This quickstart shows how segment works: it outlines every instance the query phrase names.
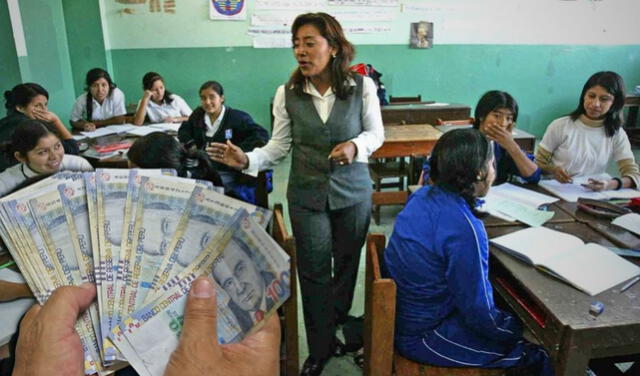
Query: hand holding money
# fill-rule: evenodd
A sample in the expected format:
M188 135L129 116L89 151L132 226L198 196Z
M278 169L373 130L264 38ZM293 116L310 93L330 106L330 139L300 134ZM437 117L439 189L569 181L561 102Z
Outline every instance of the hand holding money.
M80 338L74 329L79 314L87 309L96 296L96 290L94 284L84 284L80 286L66 286L55 290L44 306L34 305L24 317L20 326L20 335L17 346L14 376L50 374L52 370L61 375L80 375L84 374L83 351Z
M178 347L171 356L165 372L165 376L216 375L222 376L231 375L274 375L278 374L280 340L280 329L277 315L273 315L258 332L245 338L242 342L233 344L220 345L215 337L210 334L216 332L217 321L216 298L213 282L209 278L200 277L193 282L185 310L183 330Z

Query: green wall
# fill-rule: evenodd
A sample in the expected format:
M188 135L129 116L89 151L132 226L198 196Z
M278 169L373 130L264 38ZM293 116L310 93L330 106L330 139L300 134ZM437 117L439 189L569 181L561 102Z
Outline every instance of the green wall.
M98 1L90 1L62 0L62 4L65 18L65 24L71 64L71 69L73 81L73 86L75 90L75 95L78 96L84 91L85 84L84 80L87 71L96 67L107 69L107 53L105 50L102 26L100 22L100 11Z
M424 99L442 102L461 103L473 106L485 91L495 89L509 91L518 101L520 106L519 127L541 137L550 121L574 109L583 84L590 75L600 70L614 70L624 77L629 89L640 83L640 45L624 46L546 46L520 45L441 45L429 50L413 50L403 46L381 46L366 45L357 47L356 62L370 63L380 72L388 94L399 96L409 96L421 94ZM127 103L137 102L141 94L141 77L148 71L156 71L164 76L169 89L182 96L194 107L198 105L198 87L205 81L211 79L220 81L224 86L227 105L247 111L261 124L269 128L269 102L278 85L286 81L295 64L290 49L255 49L247 47L220 48L131 49L111 51L117 84L126 93Z
M8 8L6 1L0 1L0 67L2 71L0 74L0 92L3 93L22 81L21 76L15 46ZM4 94L0 99L0 117L4 117L6 113L4 105Z

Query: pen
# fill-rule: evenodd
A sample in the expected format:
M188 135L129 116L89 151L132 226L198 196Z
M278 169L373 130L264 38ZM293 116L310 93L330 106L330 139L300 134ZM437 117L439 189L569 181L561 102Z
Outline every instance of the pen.
M624 285L620 290L620 292L623 292L630 288L632 286L639 281L640 281L640 276L637 276L631 280Z
M15 264L15 262L14 261L10 261L4 264L0 265L0 269L3 269L11 266Z

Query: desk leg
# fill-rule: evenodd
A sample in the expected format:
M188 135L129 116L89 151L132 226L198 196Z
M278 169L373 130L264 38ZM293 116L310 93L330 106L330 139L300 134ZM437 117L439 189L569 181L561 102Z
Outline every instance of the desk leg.
M590 358L590 344L582 340L574 333L569 332L565 334L558 353L558 357L555 361L556 376L564 376L585 375Z

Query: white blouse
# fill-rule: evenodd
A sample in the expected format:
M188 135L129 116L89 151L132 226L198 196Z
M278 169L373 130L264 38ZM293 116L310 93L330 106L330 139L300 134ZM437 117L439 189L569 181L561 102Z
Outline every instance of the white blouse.
M249 161L249 168L243 171L247 175L257 176L258 172L269 168L281 162L289 152L292 140L291 129L291 121L285 105L285 88L282 84L277 90L274 99L273 106L274 124L271 138L265 147L255 149L247 154ZM357 146L357 153L353 162L368 163L368 157L384 143L384 130L376 85L370 77L363 77L363 91L362 100L363 104L361 114L363 131L351 141ZM320 94L311 82L307 81L303 91L311 96L313 105L324 124L328 119L336 99L336 95L330 87L324 94ZM356 84L354 80L349 80L352 87Z
M104 100L101 105L97 100L93 99L91 120L104 120L119 116L126 114L125 99L124 93L119 88L115 88ZM87 107L86 105L87 91L77 98L72 110L71 121L79 121L87 118Z
M174 100L169 104L167 104L163 101L160 105L151 100L147 101L146 113L151 123L162 123L166 118L171 117L175 118L178 117L187 117L191 115L192 111L191 109L184 99L174 93L170 97ZM138 102L138 107L140 106L140 102Z

